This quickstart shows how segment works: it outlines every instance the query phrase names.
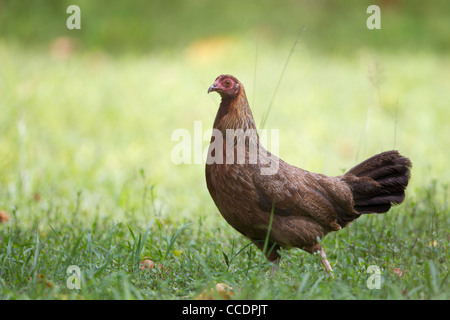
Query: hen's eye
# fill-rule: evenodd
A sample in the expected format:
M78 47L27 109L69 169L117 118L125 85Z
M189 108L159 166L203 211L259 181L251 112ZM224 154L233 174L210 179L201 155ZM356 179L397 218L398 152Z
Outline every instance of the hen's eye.
M229 87L231 85L231 81L230 80L226 80L224 83L226 87Z

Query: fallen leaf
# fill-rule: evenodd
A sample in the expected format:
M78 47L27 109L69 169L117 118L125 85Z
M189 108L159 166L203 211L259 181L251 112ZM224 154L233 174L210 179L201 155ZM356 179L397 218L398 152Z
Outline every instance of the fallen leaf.
M9 217L7 213L3 211L0 211L0 223L9 221Z
M197 64L201 64L210 63L214 61L222 59L233 47L237 41L235 38L227 36L214 36L210 37L198 39L189 45L186 50L186 54L190 62Z
M405 271L405 273L408 272L408 269L405 269L403 270L399 268L394 267L393 269L393 273L398 275L398 277L402 277L402 276L404 273Z
M217 298L221 298L225 300L229 300L233 297L234 293L232 287L224 283L219 283L215 285L215 288L205 289L196 297L196 300L216 300Z
M55 60L66 60L70 58L73 54L75 52L76 46L75 41L72 37L64 36L54 38L50 44L50 53L51 57Z
M429 246L438 247L438 241L437 240L433 240L432 243L430 240L429 245Z
M140 270L151 269L155 268L155 265L153 261L149 259L145 259L144 257L144 260L140 261L140 265L139 268Z
M35 202L39 202L41 199L41 195L38 193L36 191L33 195L33 199Z

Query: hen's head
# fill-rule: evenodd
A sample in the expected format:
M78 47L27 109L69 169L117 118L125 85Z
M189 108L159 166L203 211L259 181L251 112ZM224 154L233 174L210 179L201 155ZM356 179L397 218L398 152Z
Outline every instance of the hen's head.
M238 80L234 77L230 75L220 75L220 76L216 78L215 82L209 87L208 92L209 93L215 91L219 93L222 97L223 98L227 97L231 98L236 97L239 93L241 89L242 86Z

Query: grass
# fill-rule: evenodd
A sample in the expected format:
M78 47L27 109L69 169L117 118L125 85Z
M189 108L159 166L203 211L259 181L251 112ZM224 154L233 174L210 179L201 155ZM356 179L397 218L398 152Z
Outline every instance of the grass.
M389 214L381 216L366 216L348 228L325 238L323 242L336 273L335 280L326 275L317 257L297 250L283 251L282 265L271 277L266 277L271 267L264 260L261 253L223 223L205 229L203 219L177 224L168 220L154 217L145 225L140 225L131 219L126 222L113 222L107 218L99 218L89 223L80 221L76 208L64 214L72 223L61 222L55 208L43 212L35 211L41 216L27 227L21 226L19 211L13 212L10 224L2 229L2 245L0 253L1 299L194 299L206 289L217 283L226 283L233 288L234 298L245 299L448 299L448 235L442 226L448 225L448 209L436 204L432 195L440 191L432 188L423 190L423 196L414 201L409 201ZM381 289L368 290L366 283L370 275L365 270L371 265L377 265L382 271ZM81 290L69 290L66 285L69 275L65 272L70 265L77 265L81 271ZM156 268L140 270L138 262L146 256L162 265ZM430 216L430 208L437 210Z
M45 45L28 47L8 34L0 39L0 61L6 61L0 68L0 209L9 215L10 221L0 224L0 299L193 299L219 282L232 286L234 299L448 299L449 223L450 217L448 203L450 174L447 168L450 146L449 116L450 84L446 69L450 62L440 34L432 34L442 52L431 46L415 51L375 50L370 46L338 48L336 54L313 46L310 36L320 31L311 24L300 38L284 70L285 60L293 43L292 39L255 36L253 32L180 37L187 43L117 55L90 45L102 34L82 34L77 37L66 36L61 43L50 37ZM270 268L260 251L225 223L206 190L203 164L175 165L171 160L171 152L176 143L170 139L173 131L182 127L192 134L194 121L202 121L203 134L212 124L219 101L218 95L207 95L206 91L218 74L233 73L244 83L258 127L267 113L269 100L274 100L263 128L279 130L279 156L288 162L315 172L338 175L376 152L396 148L413 160L413 171L405 202L384 215L365 215L340 232L327 235L322 242L335 273L334 280L325 274L318 257L298 250L283 251L281 267L269 278ZM382 272L380 289L367 289L367 267L377 265ZM81 290L67 288L67 267L77 265L81 272ZM146 256L154 261L157 268L140 270L140 263ZM354 39L363 39L366 31L356 30ZM18 39L28 34L24 23ZM202 150L207 147L207 136L201 143Z

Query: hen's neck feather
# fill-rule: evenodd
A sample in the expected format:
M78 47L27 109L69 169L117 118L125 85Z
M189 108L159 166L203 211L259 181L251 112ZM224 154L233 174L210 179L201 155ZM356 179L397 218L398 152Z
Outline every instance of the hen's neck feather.
M252 129L256 130L256 126L254 120L251 110L249 106L245 91L242 89L236 97L222 97L222 100L214 122L214 128L219 130L224 133L228 129L235 129L233 130L241 129L245 130Z

